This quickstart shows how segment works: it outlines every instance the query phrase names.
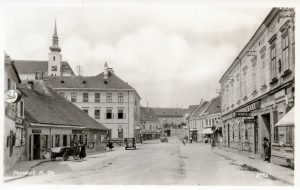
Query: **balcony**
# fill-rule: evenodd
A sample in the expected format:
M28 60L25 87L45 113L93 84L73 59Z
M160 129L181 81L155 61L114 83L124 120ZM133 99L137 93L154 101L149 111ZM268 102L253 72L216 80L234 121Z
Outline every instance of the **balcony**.
M280 76L283 78L285 78L291 75L292 71L290 69L286 69L288 70L285 70L283 74Z

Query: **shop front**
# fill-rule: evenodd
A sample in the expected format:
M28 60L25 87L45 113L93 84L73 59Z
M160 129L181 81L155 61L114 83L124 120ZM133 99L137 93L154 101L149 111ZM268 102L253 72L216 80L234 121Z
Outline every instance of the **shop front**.
M72 129L78 127L74 126L63 126L47 124L30 123L27 129L27 142L28 140L27 147L28 152L27 159L29 160L33 160L44 159L44 156L46 152L46 150L48 150L55 147L70 146L71 139L72 135Z
M257 154L261 151L260 148L260 131L258 123L258 111L260 107L260 100L255 102L251 103L222 116L223 127L222 128L222 142L224 146L233 150L233 151L248 155L253 155Z

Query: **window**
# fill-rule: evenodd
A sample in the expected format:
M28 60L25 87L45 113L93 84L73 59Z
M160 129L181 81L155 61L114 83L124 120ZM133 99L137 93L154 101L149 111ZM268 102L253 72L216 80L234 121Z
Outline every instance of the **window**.
M107 109L106 112L106 119L113 119L112 109Z
M235 136L234 125L232 127L233 139L234 141Z
M118 102L122 103L123 101L123 93L118 93Z
M289 37L287 32L283 35L282 42L282 66L283 66L282 70L284 71L290 69L289 60L289 41L288 37Z
M23 101L20 101L20 117L23 117L24 115L24 105Z
M276 77L277 76L276 69L276 51L275 44L274 42L271 46L271 77L272 79Z
M95 109L94 114L94 118L96 119L100 119L100 109Z
M21 142L23 141L21 140L25 140L23 138L23 129L18 127L17 126L16 131L15 146L21 146L25 144Z
M11 81L8 77L7 85L7 89L10 90L11 88Z
M52 66L51 69L53 71L57 71L57 66Z
M274 129L274 142L278 143L279 139L278 127L275 126Z
M100 102L100 93L95 93L95 102Z
M55 147L59 147L60 145L60 135L55 135Z
M125 119L123 111L123 109L118 109L118 119Z
M88 93L83 93L83 102L88 102Z
M53 61L55 61L55 56L53 56Z
M206 127L208 124L208 119L206 119Z
M77 100L77 93L73 92L71 94L71 102L76 102Z
M152 127L150 123L150 132L152 129Z
M248 140L248 129L246 125L245 128L245 140Z
M112 102L112 93L106 93L106 102Z

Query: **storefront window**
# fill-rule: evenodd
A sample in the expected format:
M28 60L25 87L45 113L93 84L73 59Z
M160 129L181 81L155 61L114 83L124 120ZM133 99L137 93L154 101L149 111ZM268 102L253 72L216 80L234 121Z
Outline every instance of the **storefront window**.
M55 135L55 147L59 147L60 145L60 135Z
M48 135L41 135L41 148L43 149L47 149L48 147Z
M293 143L293 142L294 130L293 132L294 128L292 127L286 127L286 144L292 145Z

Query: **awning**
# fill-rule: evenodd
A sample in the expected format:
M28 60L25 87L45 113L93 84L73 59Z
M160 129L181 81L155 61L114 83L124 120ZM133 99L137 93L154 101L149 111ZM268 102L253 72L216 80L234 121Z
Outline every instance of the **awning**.
M277 124L274 125L278 127L290 126L294 126L294 108L292 108L288 113L281 118Z
M204 135L207 134L213 134L214 131L210 128L206 128L200 133Z

